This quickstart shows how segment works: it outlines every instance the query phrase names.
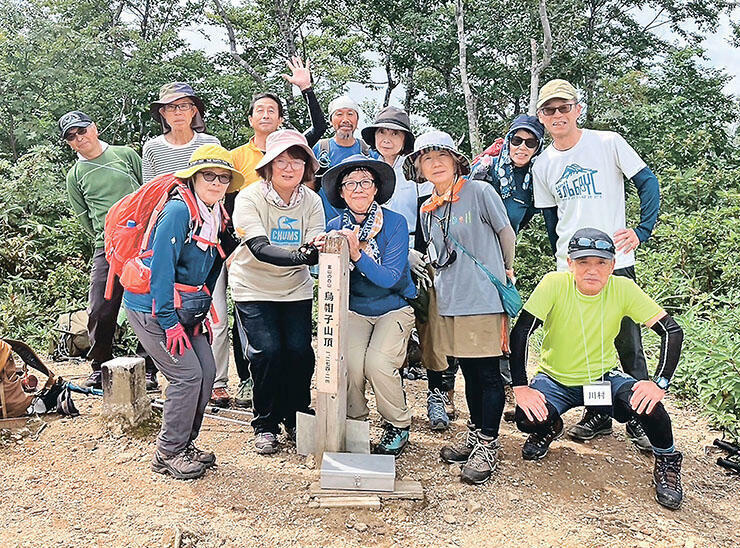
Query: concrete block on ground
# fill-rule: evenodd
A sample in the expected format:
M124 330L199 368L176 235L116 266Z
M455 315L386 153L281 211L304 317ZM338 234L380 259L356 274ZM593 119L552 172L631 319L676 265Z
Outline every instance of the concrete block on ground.
M151 403L146 391L144 358L121 357L105 362L102 366L103 403L102 410L103 417L110 420L121 420L131 426L136 426L151 415Z

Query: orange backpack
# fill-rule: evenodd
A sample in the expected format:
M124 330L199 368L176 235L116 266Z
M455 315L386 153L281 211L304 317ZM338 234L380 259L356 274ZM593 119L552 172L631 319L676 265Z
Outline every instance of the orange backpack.
M190 221L193 233L203 222L199 212L195 196L187 184L172 174L157 176L134 192L122 198L111 207L105 218L104 238L106 257L109 264L109 270L106 284L105 297L109 301L112 295L114 278L118 276L123 287L130 292L140 294L150 292L151 270L142 263L142 259L152 256L153 252L147 248L151 233L166 203L172 198L179 198L187 205L190 215ZM222 219L222 229L225 227L228 217L221 203ZM223 258L223 253L217 243L205 242L211 245L216 245ZM192 238L200 241L199 236L193 235Z

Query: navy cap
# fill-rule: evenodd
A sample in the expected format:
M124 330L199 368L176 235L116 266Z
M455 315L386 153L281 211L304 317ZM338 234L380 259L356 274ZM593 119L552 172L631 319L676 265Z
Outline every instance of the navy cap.
M544 138L545 129L543 124L539 121L537 117L524 114L521 114L515 118L507 134L512 134L520 129L524 129L530 132L541 142Z
M615 256L615 246L611 237L604 232L594 228L583 228L576 231L569 241L568 248L568 255L571 259L575 259L585 257L599 257L613 260Z
M87 127L93 123L93 121L86 113L79 111L70 111L64 115L59 119L58 124L62 138L64 137L69 129L76 127Z

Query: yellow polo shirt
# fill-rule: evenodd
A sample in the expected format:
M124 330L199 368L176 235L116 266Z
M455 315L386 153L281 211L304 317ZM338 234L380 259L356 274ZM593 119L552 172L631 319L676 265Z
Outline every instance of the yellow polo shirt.
M234 167L244 175L244 184L238 188L233 181L226 192L228 193L240 191L255 182L262 179L255 170L255 167L263 157L264 153L254 144L254 136L245 144L236 148L231 151Z

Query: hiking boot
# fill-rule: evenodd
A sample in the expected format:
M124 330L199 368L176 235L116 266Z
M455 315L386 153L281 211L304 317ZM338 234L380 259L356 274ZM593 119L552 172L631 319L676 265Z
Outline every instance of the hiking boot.
M207 469L203 463L192 460L185 449L177 454L171 456L167 456L156 449L152 459L151 468L154 472L165 474L169 474L178 479L195 479L201 477Z
M287 440L292 442L295 443L297 438L297 427L295 426L285 426L285 432Z
M213 389L211 394L210 403L215 406L224 408L230 406L230 395L225 387L218 387Z
M682 492L681 475L682 453L675 450L675 452L666 454L655 454L655 462L653 476L653 480L656 490L656 500L662 505L670 509L678 509L681 505L683 496Z
M438 388L433 391L428 391L427 400L427 411L431 430L446 430L449 426L450 420L445 408L445 402L443 393Z
M253 380L251 378L240 382L236 395L234 399L234 404L238 407L247 408L251 408L253 403Z
M454 402L454 389L442 393L445 408L445 412L446 412L450 420L454 420L456 417L456 410Z
M157 371L145 371L146 387L146 392L153 391L159 391L159 386L157 378Z
M100 369L92 371L92 372L83 384L85 387L92 388L102 389L102 371Z
M652 452L652 446L643 428L638 419L631 419L626 424L626 434L638 450L648 453Z
M612 433L612 420L610 416L606 414L596 412L586 407L581 420L575 425L569 428L568 435L572 439L581 441L590 440L598 436L608 435Z
M373 452L376 454L385 454L399 456L407 444L409 439L409 427L403 428L396 427L389 423L384 424L384 431L380 441L376 446Z
M485 436L479 432L477 436L476 443L467 461L462 467L460 476L462 481L473 484L480 484L487 481L498 466L498 453L500 448L500 444L497 438Z
M455 445L451 445L443 446L440 451L440 456L443 461L451 464L456 463L466 463L477 441L477 436L475 430L469 425L468 430L458 433L457 438L461 440Z
M278 443L277 436L271 432L262 432L256 434L254 441L255 448L258 454L262 454L264 455L276 453L278 450Z
M197 448L192 441L186 446L185 452L192 461L203 464L207 468L214 466L216 462L216 457L214 453Z
M564 423L559 416L557 423L546 433L533 432L525 442L522 448L522 456L524 460L539 460L545 457L548 452L551 443L562 436L564 428Z

